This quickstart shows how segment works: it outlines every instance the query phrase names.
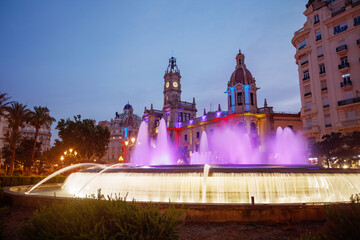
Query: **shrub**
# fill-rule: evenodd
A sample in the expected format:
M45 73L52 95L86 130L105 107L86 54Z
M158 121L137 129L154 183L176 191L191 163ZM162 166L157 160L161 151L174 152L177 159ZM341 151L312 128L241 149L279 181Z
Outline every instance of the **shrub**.
M351 203L349 204L339 204L326 206L327 220L324 229L318 233L315 234L311 233L306 234L301 236L299 239L304 240L321 240L326 239L330 240L345 239L349 240L356 239L356 240L360 239L360 194L355 194L350 197Z
M182 223L181 216L184 212L176 209L172 206L165 210L160 210L159 206L153 204L149 204L142 206L135 202L127 202L123 199L111 200L104 200L100 199L78 199L63 203L56 203L48 208L43 208L35 212L32 218L22 226L20 233L21 239L161 239L178 239L178 227Z

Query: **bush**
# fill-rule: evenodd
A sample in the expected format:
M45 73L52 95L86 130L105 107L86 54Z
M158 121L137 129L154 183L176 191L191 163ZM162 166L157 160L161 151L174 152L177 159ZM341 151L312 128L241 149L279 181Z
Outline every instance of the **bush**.
M35 212L32 218L22 226L20 233L21 239L178 239L178 227L182 223L181 216L184 212L171 206L166 210L161 210L157 205L149 204L143 207L135 202L127 202L122 199L113 200L91 199L77 199L72 201L63 203L56 203L48 208L43 208Z
M32 185L37 183L46 177L42 176L0 176L0 187L18 186L23 185ZM64 176L55 176L45 183L60 183L65 181L66 177Z

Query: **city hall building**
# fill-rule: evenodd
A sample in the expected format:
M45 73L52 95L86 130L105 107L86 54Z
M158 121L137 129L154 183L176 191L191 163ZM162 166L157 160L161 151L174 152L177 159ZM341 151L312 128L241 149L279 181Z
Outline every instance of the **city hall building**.
M221 110L220 104L216 112L205 112L198 113L196 106L195 98L189 102L181 100L181 74L174 57L169 58L169 64L165 72L164 78L163 95L164 101L163 108L159 110L154 109L152 103L150 109L145 108L143 118L148 124L148 128L150 136L155 137L158 131L159 119L164 118L167 123L167 129L174 144L179 148L186 148L190 154L198 150L202 132L205 131L208 135L213 133L216 129L226 126L234 129L241 128L248 133L254 146L261 146L266 150L265 141L267 136L275 133L278 127L289 127L296 131L300 131L302 127L302 123L300 119L300 113L296 114L284 113L277 113L273 111L273 107L268 106L265 98L263 107L258 107L257 91L259 90L255 80L250 71L246 67L244 54L240 50L236 57L236 62L235 69L231 75L229 81L224 81L224 89L227 95L228 105L226 110Z

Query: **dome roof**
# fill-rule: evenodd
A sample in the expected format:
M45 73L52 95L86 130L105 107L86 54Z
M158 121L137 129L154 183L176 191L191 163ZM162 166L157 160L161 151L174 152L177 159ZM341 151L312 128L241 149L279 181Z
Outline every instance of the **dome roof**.
M239 83L244 85L248 85L254 83L255 83L255 81L251 73L246 67L245 62L245 58L244 53L243 55L239 49L239 52L236 57L236 62L237 64L234 71L231 76L228 84L229 86L233 86Z
M129 103L124 106L124 110L132 109L132 107Z
M235 69L235 70L232 74L230 79L230 83L232 86L237 84L238 83L242 83L240 84L246 85L250 84L254 82L252 75L248 69L243 65L242 67L239 67Z

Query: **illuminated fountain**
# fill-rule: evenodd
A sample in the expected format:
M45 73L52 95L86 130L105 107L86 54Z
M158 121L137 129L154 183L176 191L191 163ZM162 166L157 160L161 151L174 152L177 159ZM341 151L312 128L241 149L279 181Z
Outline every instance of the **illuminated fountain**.
M127 196L128 200L159 202L206 203L251 203L251 197L255 197L256 203L303 203L348 201L351 194L360 192L360 172L356 170L327 170L305 164L304 147L304 142L289 129L278 129L275 137L270 139L266 151L257 146L252 146L249 135L230 129L221 129L209 135L203 132L201 138L199 152L191 154L190 165L176 165L176 156L168 138L165 120L160 120L158 136L153 147L150 143L146 123L141 124L136 148L134 152L132 166L122 166L116 165L104 167L92 168L71 174L60 189L56 190L56 196L79 197L86 197L96 193L99 188L105 196ZM29 194L53 195L55 190L39 190L35 189Z

